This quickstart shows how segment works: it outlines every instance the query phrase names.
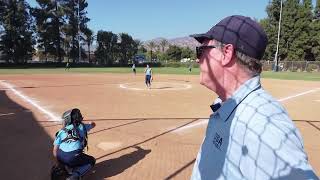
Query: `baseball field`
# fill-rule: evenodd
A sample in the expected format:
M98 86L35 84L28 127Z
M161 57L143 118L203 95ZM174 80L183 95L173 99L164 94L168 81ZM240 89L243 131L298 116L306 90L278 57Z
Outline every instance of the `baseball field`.
M0 125L1 129L0 154L1 161L0 174L0 179L12 180L23 179L38 180L49 179L50 169L53 163L52 152L52 145L55 134L61 126L59 122L61 114L66 110L76 107L80 109L86 121L94 121L98 125L89 132L89 148L87 152L98 160L92 173L89 173L86 179L94 180L99 179L144 179L148 180L161 179L189 179L197 152L204 136L208 119L211 113L210 106L216 97L216 95L199 84L199 75L195 74L184 75L168 74L155 74L151 89L147 89L144 84L144 77L142 73L135 75L131 73L99 73L79 72L72 70L68 72L52 72L48 73L44 72L36 73L1 73L0 78ZM316 76L315 81L295 80L285 80L262 78L262 85L268 91L286 107L291 117L303 136L304 144L309 160L318 176L320 172L320 78Z

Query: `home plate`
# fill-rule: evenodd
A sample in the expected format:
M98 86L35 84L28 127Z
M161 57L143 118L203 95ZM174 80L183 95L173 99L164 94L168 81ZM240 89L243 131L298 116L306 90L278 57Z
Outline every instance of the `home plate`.
M97 147L105 151L108 151L119 147L123 144L120 142L102 142L98 144Z

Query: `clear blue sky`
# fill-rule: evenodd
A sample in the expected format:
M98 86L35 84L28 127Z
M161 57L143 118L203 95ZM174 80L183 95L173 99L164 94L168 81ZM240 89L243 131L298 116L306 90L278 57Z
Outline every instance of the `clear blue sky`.
M90 19L89 26L95 33L100 30L111 31L114 33L119 33L124 32L129 34L135 39L139 39L144 41L160 37L171 38L187 36L191 34L206 32L209 29L223 18L227 16L236 14L248 16L259 20L266 17L267 15L265 10L269 0L185 0L87 0L88 4L87 12ZM32 6L36 5L36 0L26 0Z

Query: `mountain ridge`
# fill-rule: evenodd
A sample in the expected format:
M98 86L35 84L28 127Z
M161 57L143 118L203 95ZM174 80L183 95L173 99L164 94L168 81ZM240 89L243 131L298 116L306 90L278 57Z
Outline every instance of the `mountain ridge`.
M169 43L165 49L168 49L169 45L175 45L181 47L188 47L192 50L195 50L195 47L200 45L195 39L191 37L186 36L184 37L180 37L167 39L162 37L151 39L152 40L143 41L142 44L147 50L150 50L147 45L148 43L152 41L157 45L159 46L160 42L164 39L166 39L168 42ZM97 44L93 44L92 43L90 51L95 51L97 47ZM86 52L88 49L87 45L82 46Z
M144 45L146 49L148 49L147 44L152 41L157 45L159 45L162 40L165 39L167 40L170 45L175 45L181 47L188 47L193 50L195 49L195 47L200 45L195 39L191 37L186 36L184 37L180 37L168 39L160 37L145 41L143 44Z

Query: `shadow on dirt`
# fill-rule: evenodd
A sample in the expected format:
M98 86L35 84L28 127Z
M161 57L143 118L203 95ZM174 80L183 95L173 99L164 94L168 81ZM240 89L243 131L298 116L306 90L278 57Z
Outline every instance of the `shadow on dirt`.
M52 163L51 150L53 141L50 137L38 123L36 119L30 111L11 100L7 95L5 91L0 91L0 125L1 129L0 134L1 139L0 144L0 153L1 165L0 169L1 179L11 180L24 179L40 180L49 179L49 173Z
M102 179L114 176L119 174L137 163L144 158L146 158L144 157L152 151L150 150L145 150L138 146L136 146L132 148L135 148L136 150L128 154L123 155L117 158L107 160L96 164L93 170L94 171L96 171L92 174L88 175L88 177L86 178L93 180Z

